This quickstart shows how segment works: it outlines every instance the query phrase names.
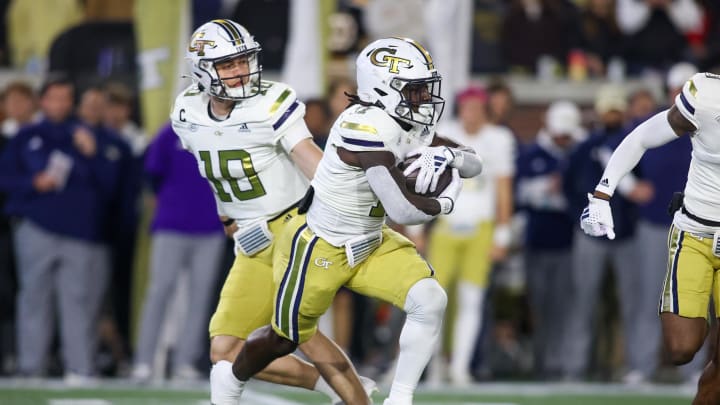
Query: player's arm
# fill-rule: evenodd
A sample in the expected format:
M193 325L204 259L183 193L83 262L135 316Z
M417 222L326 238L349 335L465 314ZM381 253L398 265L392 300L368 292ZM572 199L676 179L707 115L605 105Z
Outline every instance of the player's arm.
M648 149L661 146L685 134L695 132L698 128L685 116L688 112L681 112L676 104L669 109L658 113L641 124L628 134L613 153L607 165L599 183L592 194L588 194L588 204L581 216L581 226L584 232L592 236L601 236L606 235L610 239L614 239L614 225L609 201L622 177L634 168Z
M450 196L441 196L437 198L430 198L410 193L405 186L405 177L395 165L395 157L390 151L374 151L354 152L338 147L338 155L346 164L362 168L366 173L370 186L381 202L387 213L393 221L404 225L424 223L430 221L434 216L451 212L454 205L454 199ZM452 183L448 188L453 187Z
M594 192L594 197L608 200L612 196L620 180L635 167L642 157L646 150L664 145L682 135L696 131L695 125L685 118L674 104L670 109L658 113L644 122L627 135L611 156L606 167L600 182Z
M308 179L313 179L318 164L322 156L322 151L313 141L311 132L308 129L304 119L305 109L305 105L301 102L295 99L294 92L291 92L289 97L286 98L273 119L273 127L276 133L275 135L276 139L291 159Z
M290 152L290 157L308 179L312 179L314 175L319 162L322 157L323 152L311 138L304 138L295 145Z

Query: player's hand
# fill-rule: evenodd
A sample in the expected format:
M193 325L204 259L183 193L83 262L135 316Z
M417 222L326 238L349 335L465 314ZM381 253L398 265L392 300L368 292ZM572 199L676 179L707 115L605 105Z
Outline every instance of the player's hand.
M593 236L602 236L606 235L608 239L613 240L615 237L613 220L609 201L599 198L594 197L592 194L588 194L589 205L583 211L580 221L582 230L587 234Z
M439 177L454 158L453 152L447 146L439 146L435 147L425 147L409 155L419 154L419 157L406 168L403 173L406 176L419 169L415 184L415 193L422 194L429 192L435 192Z
M440 202L441 208L441 214L447 214L451 213L454 208L455 201L456 201L462 188L462 180L459 174L458 169L452 168L452 179L450 183L441 193L436 199Z

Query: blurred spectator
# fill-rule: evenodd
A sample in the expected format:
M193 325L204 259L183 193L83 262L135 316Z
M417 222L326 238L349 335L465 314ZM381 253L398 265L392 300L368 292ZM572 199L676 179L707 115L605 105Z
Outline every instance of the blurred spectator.
M648 88L640 88L631 93L629 97L628 114L628 120L633 127L644 121L657 111L657 103L653 95Z
M470 365L482 322L483 303L493 262L499 262L506 258L511 235L509 223L512 212L512 180L514 172L515 139L508 129L490 124L486 117L487 97L485 90L478 86L471 86L458 95L458 119L441 124L438 133L474 149L483 160L483 175L464 181L463 189L452 214L439 217L431 232L428 247L428 259L435 269L437 279L447 292L453 286L457 286L456 295L458 315L453 326L453 341L450 359L449 377L453 384L463 385L471 382ZM436 357L434 373L440 368Z
M106 145L105 157L108 161L107 170L112 170L118 179L105 207L101 243L92 273L92 294L88 307L93 315L93 356L98 357L96 351L100 344L108 346L113 354L113 364L103 364L98 367L101 371L107 373L109 368L127 367L127 350L123 341L118 335L118 328L108 308L104 308L108 295L129 295L130 283L123 284L110 281L118 279L117 272L129 273L130 269L119 269L116 264L124 258L116 252L117 243L134 243L134 239L127 241L128 237L123 230L128 219L124 202L130 197L131 189L128 185L133 180L131 147L116 133L101 123L107 107L105 93L101 87L89 87L81 96L77 111L78 118L94 132L99 142ZM128 312L129 301L121 311ZM115 288L108 290L110 283Z
M701 26L701 10L694 0L616 0L618 25L621 31L625 36L625 55L629 72L635 74L643 73L645 69L661 70L680 60L688 47L688 43L684 35L693 30L698 30Z
M20 288L18 297L17 330L19 372L25 375L42 375L45 370L45 361L54 332L50 327L56 315L53 298L57 296L61 343L66 380L71 383L83 383L93 372L91 361L92 341L92 317L93 265L98 253L105 207L115 188L116 175L108 158L110 151L105 143L71 117L73 104L73 85L66 78L50 78L41 90L40 105L45 118L39 123L25 127L8 144L0 160L0 188L9 194L5 212L19 219L14 234Z
M8 40L12 65L17 69L33 74L39 74L46 71L49 50L52 42L60 32L78 22L82 19L83 13L80 0L39 0L35 1L17 0L12 0L9 7L7 16L8 26Z
M146 380L162 370L151 370L162 325L168 311L168 304L183 273L187 273L189 280L189 297L184 301L188 303L181 329L175 340L177 344L173 351L172 372L174 378L187 379L198 379L203 375L196 367L206 345L210 308L215 300L212 296L220 269L219 264L224 245L223 229L218 219L213 195L204 178L199 174L195 158L181 147L180 141L170 126L166 124L148 148L145 167L157 196L156 212L151 226L152 238L152 251L150 261L150 282L145 296L133 375L135 379Z
M577 10L573 5L563 0L512 0L508 13L503 24L501 35L502 48L505 61L510 71L535 72L540 57L551 57L555 63L563 64L570 49L578 43L573 42L579 37L577 23L578 19Z
M619 29L615 17L614 0L589 0L580 15L581 47L587 58L587 65L590 75L597 77L605 76L607 65L611 58L623 56L622 41L622 34Z
M330 111L327 102L322 99L310 99L305 102L306 109L305 118L306 125L311 133L316 144L322 149L324 150L332 122L330 122Z
M538 134L535 142L519 154L517 161L516 188L516 203L526 215L525 242L525 259L527 288L532 316L532 335L534 351L534 366L538 377L552 379L561 377L563 368L563 329L568 309L565 294L570 290L572 269L571 248L573 231L576 219L568 215L568 203L562 191L562 168L575 143L585 139L585 130L581 125L581 113L576 105L568 101L556 101L549 106L545 116L545 124Z
M11 374L14 368L15 326L15 299L17 292L17 284L14 255L12 243L10 218L3 211L5 203L5 193L0 192L0 308L3 308L0 312L0 374ZM0 128L0 155L10 139L14 137L20 128L31 123L38 118L36 114L37 107L34 91L26 82L12 82L5 89L2 101L4 119Z
M612 240L588 237L576 226L573 241L572 255L571 302L566 325L564 360L566 378L578 379L586 376L591 356L592 343L597 330L596 310L604 276L609 265L614 272L620 306L627 368L623 381L630 383L638 383L646 377L641 373L646 365L641 362L645 360L641 355L645 342L641 332L636 300L642 281L638 267L637 249L634 239L637 216L635 204L629 200L642 203L652 197L652 188L641 182L629 182L618 189L620 195L613 199L612 206L615 222L616 239ZM627 99L623 89L614 85L607 85L599 90L595 103L595 109L600 118L599 126L593 130L589 138L578 146L570 156L564 174L564 189L570 205L571 218L577 221L587 201L587 194L600 177L610 155L627 133L625 125L625 115L627 111Z
M146 134L130 119L134 108L133 95L130 89L121 83L111 82L104 86L103 93L105 100L102 118L104 127L116 133L130 147L130 154L127 158L119 196L114 202L112 222L109 226L113 231L114 236L111 240L112 285L116 287L110 293L114 322L111 326L115 326L121 340L122 352L126 354L130 339L130 318L131 296L136 243L140 218L140 198L142 193L143 161L147 141ZM119 353L115 349L115 358Z
M11 82L5 89L3 101L4 117L0 131L5 138L11 138L18 132L20 128L33 122L38 120L37 111L37 102L34 91L30 85L24 82Z
M500 80L495 80L490 82L487 88L488 100L488 119L491 123L508 127L513 109L514 109L514 100L512 91L506 83Z
M113 130L121 136L130 146L134 157L138 158L142 156L147 145L147 137L143 131L136 123L132 121L132 116L134 105L134 97L131 89L121 83L115 82L111 82L104 86L104 94L106 98L104 113L102 119L105 126Z

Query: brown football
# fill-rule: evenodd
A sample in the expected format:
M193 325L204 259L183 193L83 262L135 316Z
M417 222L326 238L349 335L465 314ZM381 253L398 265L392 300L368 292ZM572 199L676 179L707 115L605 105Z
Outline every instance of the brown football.
M448 167L443 172L438 180L437 186L435 192L428 192L422 195L428 197L436 197L452 182L452 170ZM418 169L405 176L406 180L405 182L407 190L414 194L415 194L415 183L420 170ZM411 156L397 165L401 172L413 162L417 159L418 156Z

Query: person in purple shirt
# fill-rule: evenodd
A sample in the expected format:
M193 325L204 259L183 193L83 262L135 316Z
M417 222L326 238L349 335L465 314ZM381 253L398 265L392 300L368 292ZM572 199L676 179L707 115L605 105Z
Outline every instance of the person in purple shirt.
M153 377L152 363L163 321L167 313L168 304L184 271L188 274L191 289L186 300L188 304L173 354L173 379L196 379L202 376L195 366L206 344L206 327L214 290L219 273L224 241L223 228L218 220L214 198L206 180L200 176L195 158L181 147L180 141L169 125L165 125L147 149L145 161L145 170L156 193L156 211L151 225L152 245L150 264L150 280L145 299L133 373L133 378L137 380L147 380Z

